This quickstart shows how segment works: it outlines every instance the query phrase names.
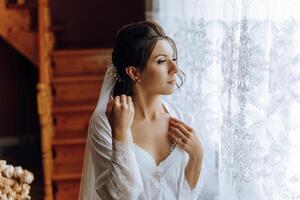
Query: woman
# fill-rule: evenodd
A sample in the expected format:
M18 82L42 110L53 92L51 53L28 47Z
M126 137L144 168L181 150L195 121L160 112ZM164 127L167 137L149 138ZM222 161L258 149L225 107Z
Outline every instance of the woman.
M131 200L140 199L146 200L151 199L160 200L182 199L186 200L198 198L201 187L201 173L203 153L201 144L198 137L198 133L190 126L192 122L192 116L188 115L162 98L161 95L169 95L174 92L176 84L176 74L182 83L184 74L178 67L176 62L177 52L175 44L172 39L167 36L159 25L153 22L137 22L122 27L117 35L112 56L112 65L107 68L98 104L90 120L79 199L89 200L100 199L106 200L113 199Z

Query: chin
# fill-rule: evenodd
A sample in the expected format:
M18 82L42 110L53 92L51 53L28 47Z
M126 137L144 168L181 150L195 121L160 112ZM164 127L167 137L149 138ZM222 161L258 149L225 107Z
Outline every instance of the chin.
M170 88L168 89L163 92L162 91L163 95L172 95L175 91L175 87L171 89Z

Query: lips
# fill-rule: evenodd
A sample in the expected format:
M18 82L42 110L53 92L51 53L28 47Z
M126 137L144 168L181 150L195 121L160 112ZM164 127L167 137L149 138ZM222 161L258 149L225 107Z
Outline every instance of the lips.
M171 84L175 84L176 82L176 80L172 80L167 83Z

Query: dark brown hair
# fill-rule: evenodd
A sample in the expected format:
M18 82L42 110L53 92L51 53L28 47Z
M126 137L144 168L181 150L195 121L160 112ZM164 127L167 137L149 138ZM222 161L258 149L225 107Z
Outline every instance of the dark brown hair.
M119 30L116 37L115 42L114 48L112 54L112 63L116 68L118 74L123 81L117 81L114 87L113 96L124 94L128 96L133 96L133 88L134 82L129 75L125 72L126 67L131 66L138 68L140 72L143 72L145 68L151 54L158 40L166 39L170 43L173 48L176 57L177 59L177 49L175 43L171 38L166 35L164 31L160 25L154 22L146 21L141 21L139 22L131 23L124 26ZM176 84L178 89L182 86L185 80L185 75L183 71L179 69L177 75L180 80L180 84Z

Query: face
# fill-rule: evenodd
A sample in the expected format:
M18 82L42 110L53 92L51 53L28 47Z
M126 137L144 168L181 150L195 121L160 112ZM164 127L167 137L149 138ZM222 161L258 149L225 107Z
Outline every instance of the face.
M148 61L145 69L141 75L141 82L139 82L140 86L150 94L156 94L165 95L172 94L176 87L175 76L178 71L178 67L176 63L176 59L174 53L174 51L170 43L166 40L159 40L156 44L150 57ZM172 81L174 82L169 82Z

